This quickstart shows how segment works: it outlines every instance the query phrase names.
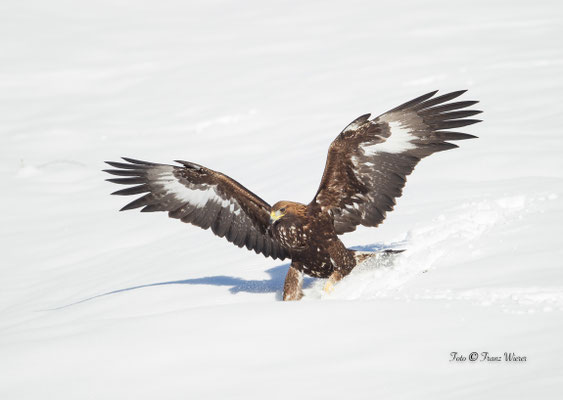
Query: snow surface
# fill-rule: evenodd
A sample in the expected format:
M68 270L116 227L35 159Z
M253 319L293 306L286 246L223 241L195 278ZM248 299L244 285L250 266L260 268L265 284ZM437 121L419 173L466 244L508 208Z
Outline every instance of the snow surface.
M563 140L561 135L563 88L562 6L557 1L451 1L347 2L106 1L87 2L22 0L0 4L0 113L2 190L0 292L0 399L83 399L320 398L389 399L560 398L563 388L563 231ZM186 159L227 173L271 203L284 198L308 203L316 191L330 142L345 125L366 111L376 115L433 89L445 91L470 88L464 99L479 99L485 122L465 130L481 138L461 143L461 148L424 159L410 179L397 207L379 229L362 229L343 237L347 245L366 250L394 247L409 249L391 261L363 264L326 296L321 290L323 282L306 278L306 298L296 304L278 301L288 263L262 258L199 229L168 219L162 214L117 213L127 199L109 196L117 187L105 181L103 160L127 156L159 162ZM527 362L450 362L450 352L468 355L471 351L527 356Z

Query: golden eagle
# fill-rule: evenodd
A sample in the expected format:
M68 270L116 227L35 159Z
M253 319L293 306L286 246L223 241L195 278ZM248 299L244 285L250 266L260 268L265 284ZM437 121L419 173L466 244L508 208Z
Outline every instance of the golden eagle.
M362 115L347 125L330 146L325 168L318 191L311 202L307 205L289 201L279 201L272 206L231 178L221 173L188 161L176 161L179 165L168 165L123 158L125 162L106 162L115 169L104 170L120 178L107 179L114 183L134 186L112 193L118 195L142 195L121 209L125 210L143 207L142 212L167 211L169 216L205 229L211 228L213 233L237 245L275 259L291 258L291 264L284 283L283 300L297 300L302 298L302 274L328 279L326 290L349 273L355 267L359 255L345 247L337 236L355 230L358 225L373 227L378 226L395 204L395 199L401 196L406 179L421 159L436 152L456 148L450 141L475 138L475 136L449 130L481 122L468 118L482 111L466 109L478 101L451 101L466 91L458 91L435 97L436 90L401 105L375 118L370 118L370 114Z

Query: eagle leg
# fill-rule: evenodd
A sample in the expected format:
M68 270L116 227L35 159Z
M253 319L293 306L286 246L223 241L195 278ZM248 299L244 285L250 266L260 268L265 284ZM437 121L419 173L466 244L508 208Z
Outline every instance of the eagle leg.
M344 276L340 271L336 270L329 276L329 277L324 287L324 291L327 293L331 293L334 289L334 285L344 277Z
M327 293L331 293L334 289L334 285L350 273L356 265L357 262L354 256L354 251L347 249L341 241L337 239L337 240L331 242L331 244L328 249L331 262L334 268L333 272L329 277L324 287L324 291Z
M302 288L303 280L303 274L298 268L299 266L296 262L292 262L285 279L283 293L283 301L293 301L300 300L303 296Z

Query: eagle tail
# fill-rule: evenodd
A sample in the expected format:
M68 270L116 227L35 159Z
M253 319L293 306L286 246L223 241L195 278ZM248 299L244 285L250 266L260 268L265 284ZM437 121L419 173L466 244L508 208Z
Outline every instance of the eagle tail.
M397 250L393 249L384 249L386 250L374 251L375 252L353 250L354 254L353 254L357 264L359 264L371 260L375 261L386 260L392 257L405 251L405 249L401 249Z

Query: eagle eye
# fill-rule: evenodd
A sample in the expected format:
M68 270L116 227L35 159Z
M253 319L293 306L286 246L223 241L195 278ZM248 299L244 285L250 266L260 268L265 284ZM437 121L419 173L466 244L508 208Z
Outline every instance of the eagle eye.
M282 207L279 211L282 213L285 213L286 209L284 206L283 209Z

